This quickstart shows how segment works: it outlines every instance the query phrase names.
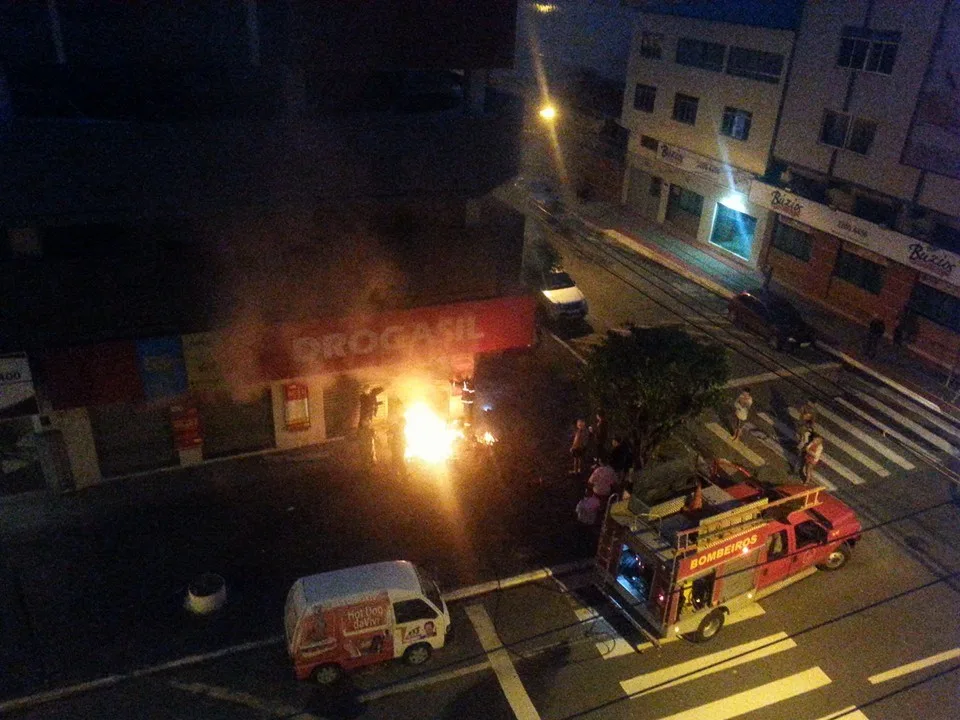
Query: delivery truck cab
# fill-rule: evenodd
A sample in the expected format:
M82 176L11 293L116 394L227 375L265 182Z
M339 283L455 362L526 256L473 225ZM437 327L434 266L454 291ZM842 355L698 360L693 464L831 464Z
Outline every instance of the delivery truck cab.
M298 579L288 593L285 609L285 634L287 646L298 679L312 679L321 684L334 684L349 669L371 665L402 657L408 664L418 665L427 661L434 650L444 647L450 628L449 611L436 583L409 561L390 561L312 575Z

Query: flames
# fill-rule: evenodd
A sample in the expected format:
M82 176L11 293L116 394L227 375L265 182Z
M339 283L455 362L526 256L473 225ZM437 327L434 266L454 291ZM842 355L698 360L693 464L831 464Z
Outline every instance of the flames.
M450 425L422 401L408 408L404 415L406 421L405 428L406 449L405 454L406 459L417 459L430 463L441 463L453 457L456 442L463 437L462 431Z

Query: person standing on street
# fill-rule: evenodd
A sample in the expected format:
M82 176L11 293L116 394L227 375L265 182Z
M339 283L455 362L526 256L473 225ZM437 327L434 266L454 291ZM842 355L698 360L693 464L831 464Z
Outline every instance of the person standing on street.
M823 440L819 434L812 432L809 441L806 445L803 454L803 465L801 469L801 477L804 483L808 483L812 480L815 467L819 462L822 456L824 447Z
M797 433L797 442L796 446L797 452L797 462L793 467L793 471L802 473L806 449L815 433L812 418L809 422L801 421Z
M600 500L605 502L614 490L617 484L617 475L613 468L605 462L602 462L592 473L587 481L587 485Z
M588 441L589 432L584 419L577 419L571 446L569 451L572 457L573 465L570 474L580 474L582 471L583 458L586 453Z
M597 410L595 423L592 429L595 444L594 459L595 463L599 465L604 463L607 457L608 425L604 409Z
M807 400L799 411L800 421L801 425L804 425L812 427L815 421L816 409L815 403L811 400Z
M406 477L406 462L405 458L406 444L405 434L406 422L403 412L402 405L398 399L391 408L391 421L388 427L388 442L392 464L397 475L401 478Z
M875 358L881 340L885 332L885 325L882 319L878 316L874 316L869 325L865 349L865 355L869 358Z
M617 476L617 485L618 491L625 486L628 473L633 464L633 458L632 449L629 442L625 439L621 437L616 437L612 442L612 449L610 455L610 464Z
M744 426L748 418L753 402L749 386L738 395L734 403L734 432L732 436L733 441L739 441Z

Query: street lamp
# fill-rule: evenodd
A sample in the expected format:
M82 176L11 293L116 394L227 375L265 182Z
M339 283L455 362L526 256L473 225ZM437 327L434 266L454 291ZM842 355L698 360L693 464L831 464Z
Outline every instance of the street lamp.
M556 107L551 104L547 103L539 111L539 116L544 120L548 121L552 121L556 118L557 112Z

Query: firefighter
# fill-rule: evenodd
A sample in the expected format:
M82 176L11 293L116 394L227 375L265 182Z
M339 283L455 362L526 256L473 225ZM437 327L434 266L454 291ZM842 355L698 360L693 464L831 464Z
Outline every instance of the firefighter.
M462 382L461 400L463 408L464 422L465 426L469 427L473 425L474 420L475 390L472 378L465 378Z

